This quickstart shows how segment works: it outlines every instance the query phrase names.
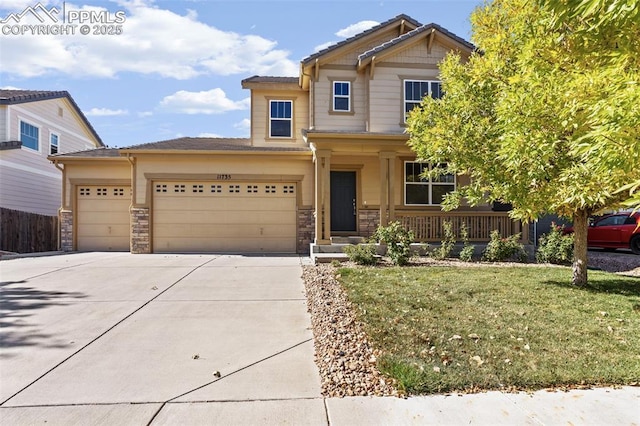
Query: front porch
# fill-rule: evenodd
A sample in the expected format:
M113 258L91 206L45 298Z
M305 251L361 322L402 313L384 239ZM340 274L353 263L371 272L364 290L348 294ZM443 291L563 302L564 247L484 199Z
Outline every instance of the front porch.
M503 238L521 233L521 241L525 246L529 245L528 227L523 227L521 222L513 220L509 217L507 212L482 211L455 211L451 212L435 211L426 212L404 211L396 211L394 217L387 222L399 221L405 227L413 231L415 236L413 251L420 255L425 255L429 248L437 247L444 237L444 222L450 222L461 249L460 230L463 223L466 225L470 242L477 246L478 254L490 239L491 231L498 230ZM335 260L342 261L348 259L342 250L345 246L367 242L368 237L372 235L380 222L378 210L364 209L359 212L360 230L357 235L347 236L331 236L328 242L322 244L312 243L310 249L310 254L314 263L329 262ZM378 248L378 255L384 254L384 248Z
M407 134L383 134L309 131L305 135L313 154L315 185L315 194L313 218L314 238L310 251L341 252L344 243L335 243L335 237L370 237L380 225L385 226L397 220L405 227L415 233L415 243L439 243L444 237L444 222L451 222L453 230L459 241L461 225L466 224L469 241L477 244L489 242L492 231L498 230L503 238L521 233L522 243L528 242L528 228L510 218L508 212L493 210L490 204L475 207L465 206L453 212L444 212L439 208L444 194L459 185L468 184L468 178L449 175L440 179L424 179L421 173L427 166L416 161L415 155L406 144Z

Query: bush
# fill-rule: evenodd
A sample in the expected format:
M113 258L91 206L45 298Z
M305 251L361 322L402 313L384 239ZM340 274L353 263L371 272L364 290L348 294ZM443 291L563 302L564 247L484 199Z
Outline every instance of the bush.
M411 244L414 240L414 236L413 232L404 228L400 222L396 221L389 224L385 227L381 226L378 227L374 235L377 240L387 246L387 254L393 263L401 266L407 264L412 256L411 251Z
M438 260L442 260L450 257L454 246L456 242L455 236L453 232L452 225L451 221L444 221L442 224L444 233L444 237L441 243L440 247L434 249L431 253L431 257Z
M499 262L511 260L516 260L522 262L526 261L527 257L528 257L523 245L517 241L520 239L521 234L512 235L511 237L502 238L498 230L491 231L491 240L485 249L482 254L482 260L494 262Z
M375 246L370 244L359 244L357 245L351 245L343 247L343 252L348 256L350 260L360 265L374 265L377 263L377 259L375 251Z
M542 235L539 239L539 244L536 253L536 261L540 263L567 264L571 264L573 258L574 238L573 234L567 235L563 235L563 230L564 226L560 227L553 223L552 224L550 232Z
M467 262L471 262L473 260L473 256L475 251L475 246L469 243L468 230L466 225L467 224L463 222L460 229L460 236L463 243L463 247L459 255L460 260Z

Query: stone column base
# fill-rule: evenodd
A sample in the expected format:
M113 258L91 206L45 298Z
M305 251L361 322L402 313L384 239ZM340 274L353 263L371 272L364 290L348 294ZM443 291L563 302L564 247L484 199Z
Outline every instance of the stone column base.
M130 212L131 214L131 224L130 247L131 254L146 254L151 253L150 234L150 213L149 208L131 208Z

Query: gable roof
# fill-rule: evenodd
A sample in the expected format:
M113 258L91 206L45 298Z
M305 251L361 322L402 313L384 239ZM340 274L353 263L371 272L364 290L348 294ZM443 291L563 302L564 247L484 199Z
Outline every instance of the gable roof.
M475 46L471 43L440 26L434 23L430 23L419 27L398 37L394 38L359 55L358 58L358 70L362 69L370 62L372 58L384 52L389 52L394 50L407 43L412 42L419 38L434 37L438 34L447 38L467 50L472 51L476 50Z
M84 123L89 131L99 144L100 146L104 146L104 143L82 111L67 91L48 91L26 90L0 89L0 105L11 105L55 99L66 98Z
M412 30L422 25L421 23L404 14L400 14L395 17L390 19L371 28L319 51L305 58L301 61L303 67L311 64L315 62L315 60L339 49L353 42L364 38L369 35L379 31L384 28L407 25L407 30Z

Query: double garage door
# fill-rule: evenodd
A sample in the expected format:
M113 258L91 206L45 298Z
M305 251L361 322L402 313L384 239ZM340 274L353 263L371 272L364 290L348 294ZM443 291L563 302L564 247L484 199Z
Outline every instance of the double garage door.
M296 183L268 182L235 182L213 181L186 182L182 181L154 181L153 186L153 201L151 219L153 226L153 252L160 253L230 252L273 252L296 253Z

